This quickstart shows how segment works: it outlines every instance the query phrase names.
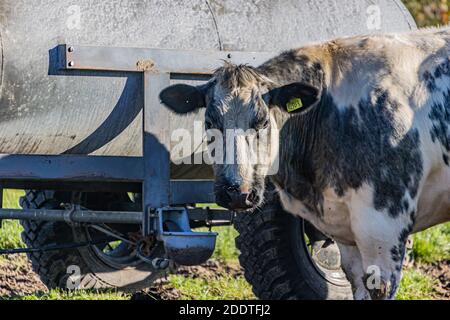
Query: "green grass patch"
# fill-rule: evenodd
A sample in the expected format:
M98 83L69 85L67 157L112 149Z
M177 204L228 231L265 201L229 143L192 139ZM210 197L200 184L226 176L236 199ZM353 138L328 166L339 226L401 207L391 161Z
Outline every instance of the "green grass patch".
M231 225L230 227L222 227L214 228L213 231L219 233L217 240L216 247L213 257L219 260L224 261L238 261L239 251L235 245L235 239L238 235L238 232Z
M191 278L177 275L169 277L169 281L171 286L177 289L181 292L181 298L185 300L252 300L256 299L252 291L250 286L243 277L231 277L225 276L217 279Z
M24 245L20 237L22 231L22 227L18 221L13 221L7 220L9 221L3 221L2 226L0 230L0 248L5 249L21 248L25 246Z
M22 233L22 228L19 221L14 221L8 220L2 222L2 227L0 230L0 248L7 249L18 248L25 247L20 237L21 231ZM15 209L20 208L19 203L19 199L24 193L23 191L15 190L4 190L3 199L3 203L5 208Z
M435 299L434 291L433 287L435 284L435 280L418 270L406 270L403 272L403 276L397 296L397 300L430 300Z
M3 207L5 208L14 209L18 209L20 208L19 201L20 197L21 197L26 194L25 193L24 191L20 190L5 189L3 195Z
M6 300L130 300L131 295L119 292L113 291L105 291L91 290L87 291L83 290L66 291L60 290L51 290L46 293L36 293L36 294L19 297L4 298L0 298Z
M421 262L430 263L438 261L446 260L450 260L450 223L445 224L437 226L417 234L413 236L413 256L416 262Z

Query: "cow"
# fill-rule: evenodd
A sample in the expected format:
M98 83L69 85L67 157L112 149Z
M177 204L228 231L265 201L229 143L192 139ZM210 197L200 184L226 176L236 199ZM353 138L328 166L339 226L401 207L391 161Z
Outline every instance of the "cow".
M352 285L355 299L394 299L399 285L407 240L411 234L450 220L450 28L437 28L397 34L384 34L341 38L323 43L318 43L287 51L257 67L227 64L215 71L211 81L201 86L174 85L161 92L160 97L163 104L182 115L205 107L205 127L214 130L254 129L254 139L267 132L278 137L265 148L270 161L278 161L278 170L270 175L285 210L310 222L319 230L336 241L341 253L342 267ZM245 162L214 164L217 202L231 210L246 211L256 208L264 202L265 180L269 174L268 166ZM235 140L235 159L244 158L252 149L248 137ZM378 275L378 283L372 279Z

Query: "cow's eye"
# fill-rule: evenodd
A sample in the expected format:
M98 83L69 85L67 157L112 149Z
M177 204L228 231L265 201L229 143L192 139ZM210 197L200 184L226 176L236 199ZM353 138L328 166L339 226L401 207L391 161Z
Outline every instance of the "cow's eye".
M207 120L205 122L205 129L208 130L212 129L213 127L213 125L211 121Z
M269 120L265 120L261 122L259 122L259 123L256 127L257 130L264 130L268 128L270 123L269 124Z
M253 128L257 131L263 130L268 128L269 124L269 120L258 120L260 121L255 121L254 125L253 123Z

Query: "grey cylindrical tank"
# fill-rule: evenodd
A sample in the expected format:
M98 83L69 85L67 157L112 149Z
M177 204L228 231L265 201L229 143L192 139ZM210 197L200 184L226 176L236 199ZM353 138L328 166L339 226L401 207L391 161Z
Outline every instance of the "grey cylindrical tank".
M141 130L140 75L114 73L98 75L94 73L65 74L57 71L52 63L58 44L67 43L82 45L143 47L181 49L220 50L277 51L302 45L308 42L366 33L415 29L415 23L400 1L394 0L82 0L0 0L0 153L49 154L141 155ZM193 118L176 118L173 126L190 128Z

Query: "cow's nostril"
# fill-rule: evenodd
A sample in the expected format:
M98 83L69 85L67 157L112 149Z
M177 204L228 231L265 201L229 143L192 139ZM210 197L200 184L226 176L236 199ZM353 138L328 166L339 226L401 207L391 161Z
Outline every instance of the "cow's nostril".
M236 194L240 193L240 187L238 186L229 186L226 188L226 192L231 196L235 195Z
M228 185L227 190L232 191L237 191L239 190L239 186L235 185L233 186L229 186Z
M231 209L236 210L248 209L251 205L251 204L248 199L249 197L249 193L243 193L239 185L231 185L224 188L225 193L228 197L229 198L229 202L227 207Z
M253 191L249 194L248 193L247 201L251 203L251 204L255 204L259 202L259 196L258 196L256 191L255 190L251 190Z

